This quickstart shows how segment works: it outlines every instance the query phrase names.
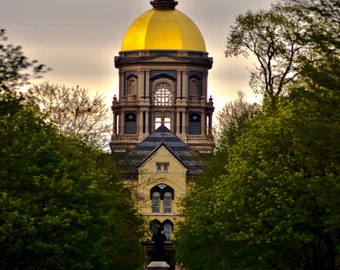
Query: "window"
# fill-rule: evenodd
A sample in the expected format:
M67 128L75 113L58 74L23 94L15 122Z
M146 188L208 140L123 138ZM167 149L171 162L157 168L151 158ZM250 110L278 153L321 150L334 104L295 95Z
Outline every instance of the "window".
M155 213L159 213L160 211L160 193L158 192L153 192L152 195L152 212Z
M190 112L189 115L189 125L188 130L190 135L194 135L193 134L197 135L201 134L201 113L199 112Z
M161 83L157 85L156 85L154 93L154 105L159 106L168 106L172 105L172 95L170 85L166 83Z
M170 192L166 192L164 195L164 213L171 213L172 211L172 194Z
M170 130L171 128L171 122L170 113L168 112L166 112L164 116L163 122L165 122L162 124Z
M191 79L190 82L190 91L191 97L196 97L197 99L198 95L198 91L199 87L198 88L198 83L197 79Z
M156 163L157 171L157 172L161 172L162 170L162 163Z
M165 222L167 223L164 223L163 228L164 233L168 241L169 240L171 239L172 226L169 222Z
M163 163L163 172L167 172L166 173L168 172L169 163Z
M169 112L155 112L155 116L154 120L155 124L155 130L161 126L163 126L162 125L166 127L170 130L171 130L171 113Z
M174 197L174 189L169 186L165 184L159 184L155 186L150 190L150 198L152 201L152 213L160 213L161 209L164 213L171 213L172 211L172 204Z
M161 113L155 113L156 117L155 115L155 130L161 126L162 124L162 117Z
M168 171L169 163L165 162L157 162L156 164L157 172L159 173L164 172L162 173L167 173Z
M130 79L128 83L128 96L136 95L136 79Z
M155 234L159 228L163 227L162 226L161 222L157 220L153 220L150 224L150 232L151 230L152 234Z
M159 220L155 219L156 220L151 221L149 228L152 235L153 235L160 229L162 230L165 235L167 239L167 240L171 240L172 233L173 229L174 226L172 221L167 219L162 224Z
M136 118L137 120L137 113L135 112L125 112L125 116L124 131L125 134L135 134L137 131L137 123Z

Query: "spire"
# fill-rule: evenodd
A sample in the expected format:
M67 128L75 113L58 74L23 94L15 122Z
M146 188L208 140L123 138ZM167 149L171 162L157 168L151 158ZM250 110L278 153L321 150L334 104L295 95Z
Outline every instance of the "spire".
M173 0L155 0L150 2L150 4L156 9L175 9L175 7L178 3L177 1Z

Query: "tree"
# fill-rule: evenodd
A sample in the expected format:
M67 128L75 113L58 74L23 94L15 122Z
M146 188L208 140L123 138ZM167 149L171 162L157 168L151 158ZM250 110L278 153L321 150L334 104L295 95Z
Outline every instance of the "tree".
M186 219L180 226L178 237L179 244L178 249L179 258L188 269L210 269L211 265L219 269L299 269L332 270L337 269L336 259L339 255L340 227L340 211L338 206L340 195L340 144L338 139L340 135L340 113L333 102L326 103L316 96L310 96L308 102L304 93L294 93L294 101L283 101L276 113L264 114L253 119L251 127L232 148L226 168L226 174L211 183L210 188L196 192L186 205L185 213ZM195 253L188 254L194 246Z
M10 44L7 44L7 38L4 29L0 29L0 93L14 90L28 83L29 79L34 78L38 78L42 74L49 70L51 70L44 65L40 64L35 60L31 61L24 55L20 46L14 46Z
M301 11L294 6L281 6L277 5L268 11L248 12L244 15L239 15L231 29L230 33L227 38L227 48L225 52L227 57L242 55L246 57L250 55L255 56L258 65L251 72L251 78L250 83L254 90L262 94L268 99L274 101L276 97L287 92L287 87L299 74L301 69L299 62L306 57L308 46L308 42L303 38L308 26L308 21Z
M206 185L210 186L212 183L206 179L211 179L225 173L225 168L228 158L229 149L237 142L237 138L246 132L248 124L256 115L260 110L260 105L255 103L251 104L245 100L245 94L239 90L237 100L227 103L217 116L217 121L216 130L214 136L216 142L213 155L200 174L196 177L195 181L196 187L202 188L206 188Z
M59 135L55 127L47 123L38 111L37 106L21 105L10 111L2 111L0 117L0 140L1 144L0 167L0 210L0 250L2 255L0 261L0 269L140 269L143 259L143 252L139 241L143 236L143 221L126 196L120 180L121 175L118 169L114 167L110 156L87 145L79 139Z
M318 44L322 51L327 51L328 54L335 55L339 53L340 47L340 39L337 33L340 26L340 7L339 3L335 1L319 0L286 0L287 5L297 4L300 9L308 16L313 16L313 20L311 22L312 27L307 34L314 43Z
M260 104L252 104L246 101L245 100L245 95L242 91L238 91L238 99L234 101L227 103L221 111L217 115L217 120L216 131L214 135L215 140L217 141L217 145L215 151L227 151L227 149L236 143L236 139L245 131L247 121L252 119L256 116L256 112L260 110Z
M329 94L324 97L327 98L335 91L339 91L340 87L340 79L338 75L340 72L340 38L337 33L340 28L340 7L338 1L312 0L287 0L287 5L295 4L302 10L306 17L313 18L310 24L309 30L304 37L312 44L313 50L313 56L303 61L302 77L308 85L311 90L318 91L321 89Z
M0 269L120 269L125 270L140 269L144 255L139 241L143 236L143 220L127 197L121 182L121 173L113 164L109 155L73 136L65 136L59 133L55 126L48 122L34 102L17 94L16 88L32 76L23 73L27 68L36 66L23 56L20 48L13 49L1 46L0 50L6 53L0 56L1 71L0 116L0 213Z
M109 110L106 106L104 97L96 94L92 99L87 90L78 86L74 88L68 88L64 86L54 85L47 83L41 83L43 84L33 86L28 92L30 97L31 97L39 104L42 111L47 114L48 121L56 125L60 133L65 135L79 137L85 141L101 147L103 149L107 148L111 130L110 115Z
M275 269L334 270L340 268L340 225L339 199L340 195L340 144L338 139L340 135L339 84L339 54L335 53L339 47L334 45L337 41L337 34L331 31L335 23L331 27L324 23L338 18L339 5L336 1L310 0L292 0L296 2L313 4L304 6L305 10L298 6L290 7L301 15L301 23L306 23L303 38L308 46L303 54L292 63L297 66L299 75L294 78L294 84L288 83L284 87L287 95L283 97L279 94L274 96L275 108L265 103L261 112L255 118L248 122L247 129L237 138L236 142L229 150L224 172L204 186L199 186L186 198L184 214L186 218L180 225L177 235L178 244L177 249L178 258L188 270L211 269L212 266L217 269ZM324 40L318 40L322 35ZM195 253L190 252L195 248Z

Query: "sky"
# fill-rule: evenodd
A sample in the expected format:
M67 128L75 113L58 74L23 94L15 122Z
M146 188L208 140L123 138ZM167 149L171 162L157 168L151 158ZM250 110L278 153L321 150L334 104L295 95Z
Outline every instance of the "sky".
M42 80L54 84L64 85L70 87L80 86L87 89L91 92L100 94L106 97L108 106L110 106L113 96L118 93L118 71L114 66L114 57L118 56L122 40L127 29L138 16L152 8L149 0L5 0L0 0L0 28L5 29L10 44L22 46L25 55L31 60L36 60L52 69ZM236 99L238 90L244 91L250 100L254 100L255 96L249 88L249 70L253 65L252 60L241 57L225 58L224 53L228 33L237 16L251 10L268 9L273 1L270 0L178 0L177 8L193 20L200 30L204 38L209 55L214 61L213 67L209 72L208 93L213 96L216 113L221 110L226 103ZM42 81L34 81L35 85Z

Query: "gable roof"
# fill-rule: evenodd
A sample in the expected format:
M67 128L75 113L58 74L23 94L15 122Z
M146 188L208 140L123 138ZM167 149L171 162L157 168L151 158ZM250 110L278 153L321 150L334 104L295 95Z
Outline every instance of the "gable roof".
M138 174L138 169L148 158L154 154L154 152L162 146L165 146L170 153L180 162L187 168L189 174L196 174L200 172L202 168L205 161L203 157L196 151L189 148L187 144L186 144L166 127L165 126L161 126L151 134L134 148L123 154L118 156L116 160L116 164L127 174Z
M154 155L155 155L158 150L163 147L176 159L185 167L186 167L185 164L183 164L182 160L178 157L177 153L173 151L163 142L161 142L158 147L157 147L150 153L144 158L139 166L139 167L143 166L144 163L147 162L148 159Z

